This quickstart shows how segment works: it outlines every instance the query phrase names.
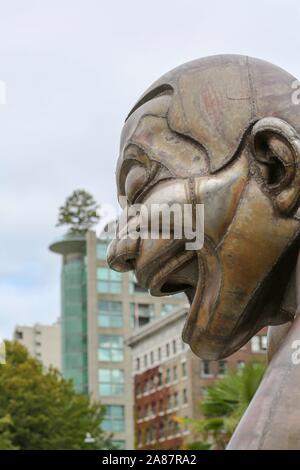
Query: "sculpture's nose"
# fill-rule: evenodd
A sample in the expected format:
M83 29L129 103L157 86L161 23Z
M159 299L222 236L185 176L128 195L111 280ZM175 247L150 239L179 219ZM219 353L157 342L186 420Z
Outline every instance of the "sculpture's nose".
M139 242L139 236L130 229L130 225L134 225L134 223L129 223L122 228L122 232L118 227L116 237L110 244L108 248L107 257L107 261L110 268L116 271L120 272L124 272L129 271L134 269L135 265L135 261L138 254Z

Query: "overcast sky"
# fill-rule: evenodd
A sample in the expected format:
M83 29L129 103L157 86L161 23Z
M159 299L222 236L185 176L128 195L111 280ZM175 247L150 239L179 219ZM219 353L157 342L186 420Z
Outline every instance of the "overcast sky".
M118 151L119 136L124 118L140 94L156 79L170 69L184 62L203 56L222 53L241 53L265 59L281 66L300 78L300 2L296 0L205 0L125 0L0 0L0 77L7 85L7 104L0 107L0 335L10 338L15 324L50 323L56 320L60 311L59 287L60 257L49 252L48 245L61 231L55 228L58 207L74 188L84 188L93 193L99 202L115 202L114 169Z

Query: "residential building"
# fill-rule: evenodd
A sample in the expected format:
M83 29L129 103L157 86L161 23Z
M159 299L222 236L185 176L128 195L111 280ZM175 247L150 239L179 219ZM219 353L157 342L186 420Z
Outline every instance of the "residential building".
M134 444L133 395L133 386L131 368L131 350L125 343L124 338L130 336L135 329L171 312L186 300L183 294L168 298L153 297L138 285L132 273L120 273L110 270L106 262L106 252L110 238L104 234L98 238L94 231L89 231L84 235L67 235L51 244L50 250L62 256L61 293L62 302L61 311L62 341L62 370L64 377L73 379L77 390L91 395L94 399L99 400L106 406L106 414L103 423L104 430L113 433L115 443L121 448L132 449Z
M203 387L217 378L223 377L229 368L236 367L242 367L251 358L264 358L266 347L266 332L262 331L240 350L225 360L215 361L207 361L199 359L181 339L181 334L187 313L187 308L180 308L170 316L159 319L145 326L133 334L127 343L132 349L132 371L134 383L135 418L135 445L137 449L161 449L170 450L180 448L184 441L191 439L190 430L185 426L178 423L175 417L195 418L200 417L199 404L202 394Z
M21 344L26 347L30 354L32 356L37 359L47 368L52 366L60 370L61 368L61 342L60 323L58 322L51 325L46 325L37 323L32 326L17 325L14 331L13 338Z

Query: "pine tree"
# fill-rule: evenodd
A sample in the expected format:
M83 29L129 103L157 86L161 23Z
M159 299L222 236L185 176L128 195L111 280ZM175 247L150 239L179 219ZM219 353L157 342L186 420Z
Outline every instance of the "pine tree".
M94 225L99 221L100 217L98 213L99 206L91 194L84 190L78 189L73 192L66 200L64 205L59 208L59 214L57 226L65 225L70 226L69 233L76 234L84 234Z

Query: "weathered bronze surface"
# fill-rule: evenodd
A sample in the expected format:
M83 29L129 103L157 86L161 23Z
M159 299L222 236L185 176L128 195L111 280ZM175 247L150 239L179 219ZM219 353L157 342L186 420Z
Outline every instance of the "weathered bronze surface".
M126 196L128 205L142 203L148 206L159 203L205 204L204 248L194 251L186 251L185 239L122 238L122 232L111 244L108 255L109 266L118 271L134 270L139 284L148 287L152 295L167 295L184 290L190 302L190 310L182 337L198 356L207 359L218 359L230 355L241 347L264 326L288 324L293 321L296 308L295 279L300 221L298 213L300 186L300 106L293 101L295 79L285 71L267 62L242 56L223 55L200 59L183 65L165 75L150 87L130 112L123 129L117 171L118 196ZM285 337L286 327L275 326L270 333L270 355L274 354L264 381L252 404L252 412L245 417L229 448L281 448L279 432L272 434L271 415L280 421L282 414L293 412L288 406L283 407L278 393L283 393L282 398L288 400L286 373L274 378L274 367L294 371L288 352L291 332ZM293 424L291 432L298 432L298 437L284 440L283 448L300 448L300 411L297 428ZM257 435L269 428L270 439L249 439L249 426L255 428L255 420L260 417ZM270 410L270 395L278 398L271 403L282 411L279 415ZM137 215L128 221L128 227L137 223ZM280 387L280 392L272 387L274 382ZM285 433L290 424L286 420Z

